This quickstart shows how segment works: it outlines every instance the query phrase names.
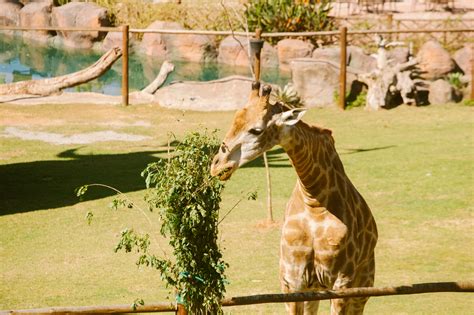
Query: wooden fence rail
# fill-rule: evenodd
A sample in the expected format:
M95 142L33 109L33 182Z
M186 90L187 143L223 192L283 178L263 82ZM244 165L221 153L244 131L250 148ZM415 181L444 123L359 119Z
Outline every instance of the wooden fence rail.
M89 31L112 32L121 32L123 40L122 46L123 50L122 77L122 102L126 107L129 103L128 52L130 33L149 33L172 34L178 35L191 34L198 35L243 36L256 37L256 32L213 31L193 30L146 29L134 29L126 25L121 27L106 27L88 28L66 27L29 27L7 26L0 26L0 31L4 30L17 31ZM439 33L470 33L474 32L474 28L470 27L435 29L388 29L366 30L348 30L341 26L341 30L335 31L309 32L286 32L264 33L258 34L262 38L285 37L326 37L339 36L339 40L341 51L340 87L339 92L340 98L338 106L344 110L345 104L346 87L345 80L346 76L345 61L347 41L347 36L353 35L398 34ZM471 92L471 98L474 98L474 86ZM390 26L394 23L390 22ZM256 71L260 72L260 68Z
M374 297L400 295L406 295L447 292L470 293L474 292L474 281L462 281L460 282L450 282L424 283L392 287L377 288L373 287L355 288L346 289L284 294L266 294L235 297L221 300L221 305L224 307L259 304L272 303L297 302L334 299L339 298L368 297ZM159 312L177 312L178 308L176 304L168 302L152 303L139 306L135 309L128 305L98 306L68 307L55 307L34 309L16 310L8 310L0 311L0 315L13 314L99 314L136 313Z

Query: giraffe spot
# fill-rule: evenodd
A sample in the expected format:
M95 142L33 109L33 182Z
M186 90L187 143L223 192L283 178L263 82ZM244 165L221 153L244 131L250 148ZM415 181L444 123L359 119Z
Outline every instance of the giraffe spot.
M293 230L287 230L283 232L283 237L286 242L288 245L297 246L308 246L308 248L311 244L311 240L309 235L305 232L300 230L296 230L292 229Z
M327 207L330 212L338 218L341 219L343 218L344 210L342 206L341 198L340 196L336 194L332 194L329 199L328 202Z
M332 264L334 259L334 255L328 253L324 253L316 252L315 253L314 257L315 265L319 265L326 266L329 268Z
M355 246L353 241L352 241L348 243L346 251L347 258L349 259L353 257L355 253Z
M348 261L345 266L344 269L345 269L345 273L348 275L352 275L354 272L354 263L352 261Z

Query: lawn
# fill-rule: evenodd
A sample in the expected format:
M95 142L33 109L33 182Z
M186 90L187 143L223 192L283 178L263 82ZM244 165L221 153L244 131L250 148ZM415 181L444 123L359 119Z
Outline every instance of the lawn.
M97 183L112 185L140 204L146 192L140 173L148 163L166 155L170 131L179 139L186 133L204 128L219 129L219 136L224 134L233 116L231 112L209 113L171 111L152 106L57 105L19 106L0 104L0 310L55 306L128 304L141 297L147 302L164 301L170 295L156 271L136 268L134 255L113 252L120 230L129 227L154 234L161 245L155 244L157 254L167 245L158 235L159 223L156 213L148 213L155 225L150 226L146 218L134 209L111 210L107 206L113 198L109 191L93 189L82 203L74 196L74 189L82 184ZM474 167L474 112L472 107L449 105L423 107L400 107L389 111L371 112L355 109L343 112L334 109L311 109L303 119L332 129L337 148L349 176L370 206L378 223L379 241L376 250L376 287L424 282L474 280L474 235L473 231ZM296 178L286 156L278 147L269 153L272 176L274 215L279 224L269 227L262 224L266 217L265 174L261 158L236 172L224 190L221 210L223 215L243 198L221 224L220 229L224 259L229 263L227 296L279 292L278 273L278 245L282 215ZM469 314L474 308L474 300L469 294L429 294L412 296L372 298L367 305L365 314ZM68 144L54 144L36 140L23 140L10 134L12 129L16 131L54 133L67 136L100 131L111 131L150 137L136 142L114 141ZM269 304L225 309L228 314L284 314L284 305ZM259 194L256 201L245 200L245 193L256 190ZM88 225L85 216L88 211L95 213L92 224ZM328 302L321 302L321 313L328 314Z

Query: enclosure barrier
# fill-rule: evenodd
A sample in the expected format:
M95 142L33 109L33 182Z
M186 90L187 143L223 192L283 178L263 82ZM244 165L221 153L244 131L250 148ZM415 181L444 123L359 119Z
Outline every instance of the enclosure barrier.
M424 283L393 287L376 288L372 287L353 288L338 290L332 290L282 294L266 294L235 297L221 300L221 305L224 307L273 303L297 302L323 300L342 298L371 297L401 295L408 295L428 293L451 292L471 293L474 292L474 281L462 281L460 282L448 282ZM135 310L129 305L97 306L71 307L55 307L34 309L16 310L8 310L0 311L0 315L13 314L85 314L83 313L96 314L137 313L158 312L178 312L178 305L168 302L162 302L160 303L153 303L137 306Z
M15 31L88 31L111 32L122 32L122 50L123 56L122 69L122 102L124 106L129 105L129 79L128 74L129 70L128 63L129 33L152 33L182 35L194 35L243 36L254 38L295 37L326 37L339 36L339 41L341 50L340 59L339 107L345 109L346 81L346 66L347 44L347 36L353 35L400 34L433 33L474 33L474 28L469 27L434 29L406 29L352 30L347 30L347 27L341 27L339 31L301 32L286 32L264 33L259 30L255 32L219 31L187 30L153 29L141 29L131 28L127 25L120 27L107 27L89 28L67 27L28 27L6 26L0 26L0 31L6 30ZM471 86L471 99L474 99L474 83ZM391 28L393 24L389 17L389 22L388 27ZM260 62L257 67L256 72L260 73ZM474 56L470 61L474 66ZM470 74L474 77L474 74Z

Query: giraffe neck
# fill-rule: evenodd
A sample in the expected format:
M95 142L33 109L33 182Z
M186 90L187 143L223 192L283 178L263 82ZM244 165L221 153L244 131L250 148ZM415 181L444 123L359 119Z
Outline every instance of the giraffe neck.
M331 131L314 126L310 126L303 122L300 122L288 130L284 136L280 144L287 153L295 169L298 176L298 181L306 204L313 207L327 207L328 197L333 191L338 190L338 185L345 185L346 177L342 163L334 147L334 141L331 135Z

